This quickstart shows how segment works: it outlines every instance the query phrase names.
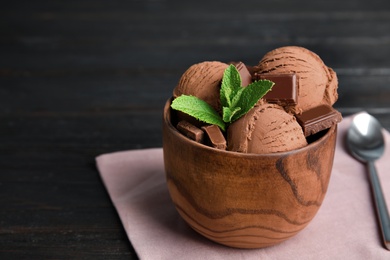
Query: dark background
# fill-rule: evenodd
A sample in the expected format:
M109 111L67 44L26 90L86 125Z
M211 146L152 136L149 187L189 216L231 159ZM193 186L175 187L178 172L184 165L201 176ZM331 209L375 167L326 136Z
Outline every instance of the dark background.
M136 256L95 167L94 158L103 153L117 151L161 146L161 119L162 109L181 75L191 64L207 60L241 61L254 66L265 53L277 47L288 45L300 45L315 52L338 73L339 81L339 99L335 107L345 116L364 109L378 117L384 127L390 130L390 6L389 0L353 1L311 1L268 0L264 1L212 1L144 0L134 1L70 0L64 1L2 1L0 9L0 259L132 259Z

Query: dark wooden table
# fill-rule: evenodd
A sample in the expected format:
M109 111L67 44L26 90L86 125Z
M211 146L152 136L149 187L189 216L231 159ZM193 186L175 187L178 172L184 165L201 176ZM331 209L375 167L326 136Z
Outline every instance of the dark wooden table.
M335 69L339 77L339 99L336 106L345 116L364 109L378 117L384 127L390 130L390 6L389 0L354 1L350 0L306 1L271 0L263 1L226 1L218 3L211 1L146 0L114 1L89 0L37 1L3 1L0 10L0 259L129 259L137 258L95 167L94 158L98 155L115 151L161 146L161 118L162 108L182 73L192 64L205 60L234 61L240 60L254 66L267 51L283 45L298 45L306 47L320 55L327 65Z

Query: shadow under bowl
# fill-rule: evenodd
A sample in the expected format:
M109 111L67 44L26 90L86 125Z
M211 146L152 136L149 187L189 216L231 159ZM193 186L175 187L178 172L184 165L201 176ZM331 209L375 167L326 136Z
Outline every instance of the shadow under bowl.
M175 119L170 107L171 99L165 104L163 119L163 149L167 186L174 205L181 216L194 230L211 240L227 246L239 248L261 248L274 245L292 237L308 225L319 210L327 190L333 163L337 131L336 125L316 136L315 140L305 147L292 151L268 154L247 154L220 150L192 141L177 131L172 123Z

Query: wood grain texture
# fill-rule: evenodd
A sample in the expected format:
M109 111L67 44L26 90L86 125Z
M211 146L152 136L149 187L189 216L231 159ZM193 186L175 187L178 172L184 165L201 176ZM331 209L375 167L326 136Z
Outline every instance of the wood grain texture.
M295 235L307 225L315 215L320 207L326 193L333 163L337 130L335 125L318 140L301 149L288 152L260 155L239 153L217 150L190 140L179 133L173 126L171 122L170 100L164 110L163 135L164 159L168 188L172 199L178 211L185 221L195 230L204 236L214 241L228 246L240 248L260 248L270 246L281 242Z

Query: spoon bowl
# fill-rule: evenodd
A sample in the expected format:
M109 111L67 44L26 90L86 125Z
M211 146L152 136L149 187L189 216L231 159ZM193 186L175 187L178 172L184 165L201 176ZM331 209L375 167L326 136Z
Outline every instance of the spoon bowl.
M347 147L352 155L359 160L367 164L369 174L369 178L379 222L381 229L382 236L385 247L390 251L390 219L380 183L374 163L378 159L383 155L385 146L384 138L382 132L382 128L379 122L372 116L367 113L363 112L355 115L347 134Z
M350 151L357 159L363 162L372 161L380 158L383 154L385 145L380 123L373 117L367 113L363 112L358 114L354 117L351 125L348 131L347 140L347 144Z

